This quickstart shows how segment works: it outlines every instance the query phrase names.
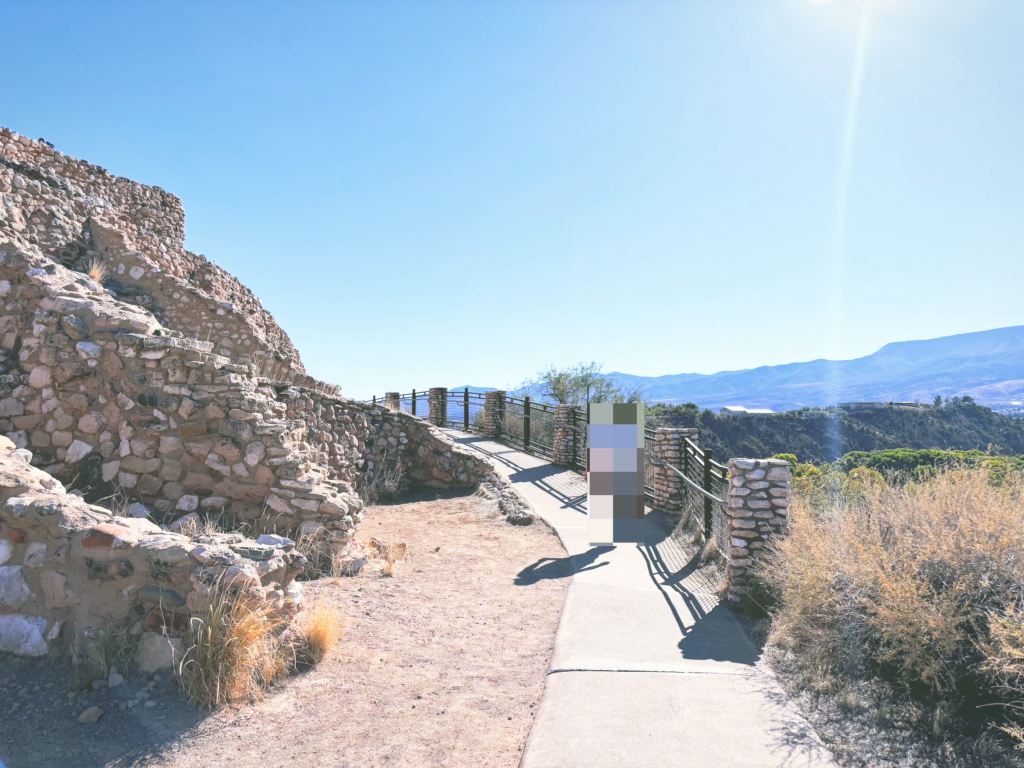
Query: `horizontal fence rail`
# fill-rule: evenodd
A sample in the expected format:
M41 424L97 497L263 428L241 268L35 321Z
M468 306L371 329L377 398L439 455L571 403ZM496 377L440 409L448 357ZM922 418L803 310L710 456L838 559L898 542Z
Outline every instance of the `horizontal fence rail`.
M485 411L485 393L479 392L471 392L468 388L461 390L451 390L447 392L446 409L446 426L468 432L481 433L486 432L486 426L483 422Z

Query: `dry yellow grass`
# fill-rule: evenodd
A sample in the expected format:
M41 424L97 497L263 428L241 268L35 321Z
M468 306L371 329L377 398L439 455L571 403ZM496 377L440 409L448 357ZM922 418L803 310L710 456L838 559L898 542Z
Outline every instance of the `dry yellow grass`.
M1018 476L998 481L985 469L958 469L906 486L891 486L874 477L860 479L854 493L836 494L827 505L816 499L813 507L798 492L790 509L792 534L774 547L761 575L777 600L769 642L795 651L808 668L829 669L849 678L877 675L899 682L936 703L936 729L951 718L946 701L961 701L967 709L987 705L989 716L1024 714L1021 698L1024 686L1024 488Z
M295 664L296 668L304 668L318 663L324 659L330 650L337 646L342 632L342 621L338 612L319 602L304 613L296 628L296 638L293 642Z
M258 596L231 593L227 588L217 588L211 595L209 610L205 614L192 617L186 637L186 651L177 669L185 692L194 705L212 708L231 702L258 700L266 687L282 677L289 669L276 636L285 622L272 613L268 604Z
M92 259L87 265L87 274L90 278L100 284L108 275L108 270L106 265L99 259Z

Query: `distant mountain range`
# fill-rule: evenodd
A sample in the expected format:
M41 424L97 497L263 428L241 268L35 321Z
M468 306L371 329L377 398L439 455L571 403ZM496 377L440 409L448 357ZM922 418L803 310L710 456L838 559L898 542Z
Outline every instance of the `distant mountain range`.
M818 407L851 401L932 401L937 394L944 397L971 395L978 403L994 406L1018 406L1024 399L1024 325L926 340L889 343L871 355L846 361L819 360L712 374L683 374L647 377L617 372L609 374L622 385L644 385L647 400L672 404L692 402L703 408L718 409L726 405L788 410L809 406Z

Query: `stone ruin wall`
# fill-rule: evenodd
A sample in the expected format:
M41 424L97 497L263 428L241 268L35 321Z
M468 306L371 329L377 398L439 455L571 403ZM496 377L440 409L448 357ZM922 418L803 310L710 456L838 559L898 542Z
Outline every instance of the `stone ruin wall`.
M103 168L66 156L41 141L34 141L0 126L0 239L22 246L36 246L62 264L80 269L90 260L101 260L108 268L112 287L127 301L147 307L168 327L213 343L216 352L235 358L248 354L267 359L266 367L284 377L310 383L294 345L257 298L229 272L184 248L184 213L180 200L164 190L114 176Z
M399 469L415 485L440 488L471 487L494 472L489 464L419 418L342 398L323 386L302 387L293 367L285 381L263 378L259 355L284 359L286 353L247 319L180 279L174 249L181 239L180 202L166 193L109 176L103 171L0 131L0 194L5 212L0 231L0 429L12 443L0 447L0 492L0 636L0 649L34 653L64 632L120 621L135 611L151 645L173 645L183 617L194 610L216 576L258 589L286 608L298 604L294 586L287 592L298 566L289 540L250 541L235 533L193 538L172 532L203 513L238 523L256 520L280 534L308 538L334 554L344 554L361 518L362 502L355 487L385 470ZM65 264L84 266L80 257L68 260L54 243L81 226L86 234L69 246L103 258L117 283L102 285ZM106 193L124 212L146 199L162 225L143 226L125 212L119 219L90 210L85 191ZM33 196L25 195L30 159L71 174L61 199L40 183ZM223 334L208 341L188 333L188 318L207 317L215 305ZM115 518L94 502L119 497L133 516ZM26 224L41 210L71 225ZM26 500L43 490L53 496L37 507Z
M58 480L27 463L28 453L0 437L0 519L4 536L0 537L0 650L34 656L45 655L64 627L107 626L128 620L131 633L140 636L139 664L146 673L169 667L184 649L180 635L190 614L203 611L218 585L270 601L272 610L287 618L299 608L303 586L294 580L306 562L295 550L292 542L281 537L261 536L258 542L237 534L188 535L163 530L151 520L117 516L68 492Z

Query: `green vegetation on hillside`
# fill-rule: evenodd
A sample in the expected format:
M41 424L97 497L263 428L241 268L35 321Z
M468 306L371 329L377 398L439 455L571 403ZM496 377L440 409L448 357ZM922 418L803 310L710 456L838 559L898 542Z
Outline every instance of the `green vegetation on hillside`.
M849 412L837 408L804 410L768 415L728 415L700 409L694 404L671 406L653 405L648 408L648 426L697 427L702 447L711 448L717 458L770 456L781 453L795 454L801 462L819 465L833 462L849 453L887 451L898 449L930 449L1000 455L1024 454L1024 421L1000 414L965 398L946 401L944 405L923 410L907 410L893 407L861 412Z

